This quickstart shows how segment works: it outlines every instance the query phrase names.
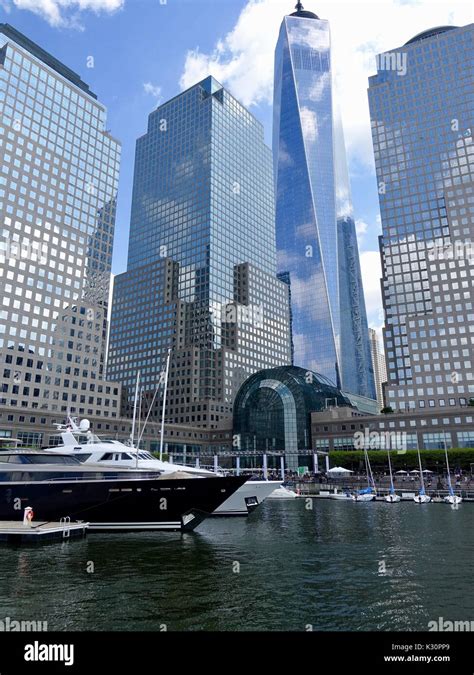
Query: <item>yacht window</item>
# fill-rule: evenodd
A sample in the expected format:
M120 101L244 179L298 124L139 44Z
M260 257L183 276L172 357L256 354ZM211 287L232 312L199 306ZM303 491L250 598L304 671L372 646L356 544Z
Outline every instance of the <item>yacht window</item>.
M92 455L92 453L87 453L89 454L83 454L77 455L77 459L82 463L86 462Z
M101 461L110 461L114 459L114 454L112 453L106 453L98 460Z
M131 455L127 453L122 453L121 455L121 459L124 460L131 460L133 459Z
M22 464L26 464L30 462L26 456L18 455L1 455L0 461L6 463Z
M77 465L81 463L74 457L63 455L57 455L53 454L49 455L35 455L31 454L26 456L27 460L27 463L36 464L58 464Z

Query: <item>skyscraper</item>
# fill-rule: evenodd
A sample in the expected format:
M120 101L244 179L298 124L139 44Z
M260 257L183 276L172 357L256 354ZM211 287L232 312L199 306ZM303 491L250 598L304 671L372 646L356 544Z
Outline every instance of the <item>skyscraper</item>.
M294 364L323 374L346 392L375 399L375 391L366 314L342 129L333 95L333 82L329 23L306 10L298 2L295 13L283 18L275 55L274 122L273 135L274 173L276 196L276 228L279 272L288 272L291 286Z
M384 355L380 350L379 339L376 330L370 328L369 332L372 361L374 371L374 375L377 398L377 402L380 410L384 407L383 389L382 385L386 382L387 378L385 359Z
M460 28L445 26L425 31L411 39L404 45L377 57L378 73L369 79L369 98L373 140L383 231L381 242L385 320L384 336L388 375L387 404L396 410L435 409L465 405L474 394L474 313L474 164L472 139L474 104L473 24ZM440 431L438 440L444 441Z
M289 327L288 284L276 278L276 261L271 150L265 145L262 125L211 76L158 107L149 117L147 133L137 140L128 264L128 271L116 279L110 337L108 376L125 384L131 393L139 370L145 391L152 392L158 384L168 348L173 348L167 416L173 422L215 428L231 424L232 404L240 384L251 374L263 368L289 364L291 360Z
M32 409L114 417L119 412L120 386L103 381L109 286L121 145L106 131L106 109L78 75L8 24L0 24L0 289L0 404L8 407L12 419L16 407L21 412Z

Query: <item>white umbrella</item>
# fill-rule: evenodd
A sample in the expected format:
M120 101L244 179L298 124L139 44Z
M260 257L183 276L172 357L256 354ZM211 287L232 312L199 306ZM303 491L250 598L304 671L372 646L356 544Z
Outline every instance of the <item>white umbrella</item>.
M407 474L408 472L404 470L400 470L395 473L397 474Z
M336 474L336 473L343 474L353 473L353 471L346 469L342 467L334 467L328 471L327 473L331 473Z
M434 473L432 471L425 469L427 470L423 470L423 473L425 473L429 474Z
M413 474L414 473L418 474L420 472L417 470L413 470L409 472Z

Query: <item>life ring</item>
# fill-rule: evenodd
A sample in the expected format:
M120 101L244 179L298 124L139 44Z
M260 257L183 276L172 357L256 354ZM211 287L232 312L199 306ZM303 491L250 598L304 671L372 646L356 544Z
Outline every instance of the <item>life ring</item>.
M26 507L24 513L24 524L26 525L30 525L33 520L34 516L34 512L32 508L33 507Z

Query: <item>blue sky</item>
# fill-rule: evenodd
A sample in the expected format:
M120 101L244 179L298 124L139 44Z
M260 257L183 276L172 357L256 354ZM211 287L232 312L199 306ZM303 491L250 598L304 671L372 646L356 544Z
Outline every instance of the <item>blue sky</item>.
M294 0L0 0L0 21L8 22L80 74L108 109L108 128L122 143L123 150L113 270L115 274L124 271L126 266L135 141L146 130L147 116L159 101L164 101L211 73L251 110L264 125L267 143L271 141L272 112L271 107L273 52L282 15L293 11ZM377 237L381 232L371 144L366 91L368 75L375 73L374 60L377 53L399 46L417 33L432 26L446 24L465 25L473 20L470 3L435 0L375 0L371 2L306 0L303 5L331 23L336 79L345 130L356 222L358 227L364 285L370 325L379 328L383 324L379 288L380 268ZM86 67L92 56L94 68Z

